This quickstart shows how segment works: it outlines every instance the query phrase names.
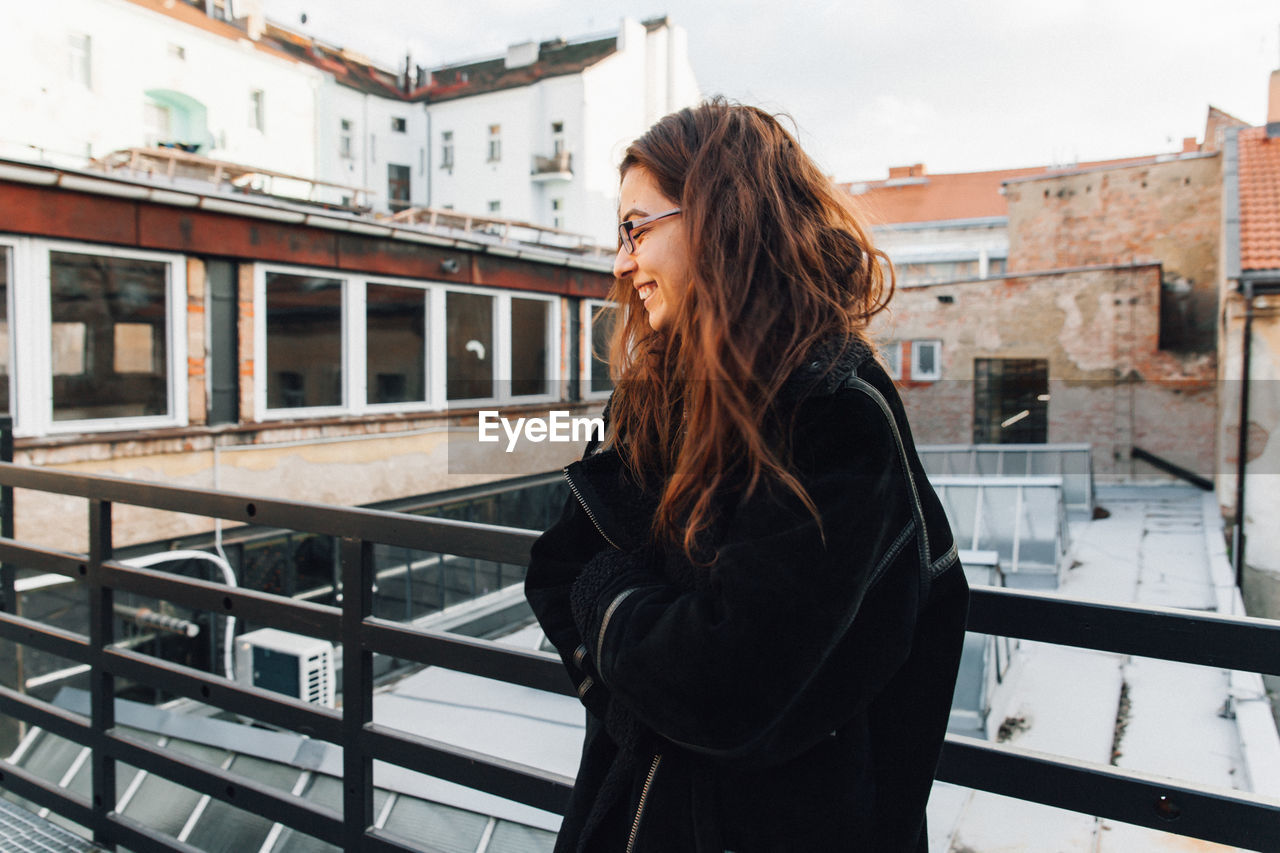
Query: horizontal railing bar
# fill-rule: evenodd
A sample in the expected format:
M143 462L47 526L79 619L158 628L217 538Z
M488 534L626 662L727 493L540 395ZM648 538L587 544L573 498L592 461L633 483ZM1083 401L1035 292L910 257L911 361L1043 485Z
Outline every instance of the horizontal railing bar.
M375 652L545 691L565 695L575 695L572 684L558 658L548 653L516 648L481 639L424 630L378 618L366 618L362 634L366 648Z
M0 462L0 485L22 488L294 530L330 536L353 538L414 549L522 565L526 565L530 548L539 535L537 531L360 508L349 508L268 498L222 491L190 489L117 477L82 474Z
M1152 606L1139 606L1067 598L1047 593L974 586L971 593L967 630L988 634L1222 668L1280 675L1280 621Z
M96 818L88 800L59 787L6 760L0 759L0 786L44 808L48 808L87 828L94 827Z
M142 742L125 735L113 735L106 738L106 750L114 758L239 808L260 814L268 819L307 833L329 843L340 844L343 824L341 815L332 810L236 773L184 758L163 748Z
M37 621L7 613L0 613L0 637L24 645L83 664L90 664L92 655L87 636L45 624Z
M0 537L0 562L23 569L29 569L78 579L85 574L87 555L35 547L13 539Z
M103 563L103 584L116 590L153 597L195 609L213 612L331 641L338 641L340 637L340 609L334 607L295 600L268 593L177 575L159 570L124 566L117 563Z
M23 694L4 686L0 686L0 713L19 719L73 742L88 745L93 739L94 734L90 727L90 721L88 717Z
M1226 789L1216 790L1149 774L1040 753L1008 745L1001 745L948 733L935 779L1010 797L1226 845L1255 850L1280 850L1280 801L1261 799Z
M112 811L107 817L109 830L115 842L124 845L134 853L206 853L200 849L159 832L130 817Z
M247 686L184 666L150 657L136 652L111 648L104 653L105 667L111 674L129 679L257 720L337 744L342 745L341 713L337 711L303 702L282 694Z
M408 733L376 724L368 724L363 729L360 748L376 759L553 813L561 815L567 805L573 782L572 778Z
M360 853L446 853L442 849L428 845L424 842L415 842L411 844L403 841L397 836L382 829L372 828L365 833Z

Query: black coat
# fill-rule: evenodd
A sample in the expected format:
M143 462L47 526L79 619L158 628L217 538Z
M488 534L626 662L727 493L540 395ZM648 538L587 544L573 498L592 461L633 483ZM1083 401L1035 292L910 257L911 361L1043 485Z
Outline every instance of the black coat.
M593 853L615 851L862 851L890 853L927 850L923 815L947 722L963 636L968 596L949 525L919 462L898 395L889 378L864 348L856 347L834 360L812 360L784 389L798 409L793 440L793 467L820 512L822 525L792 496L728 501L712 532L716 560L710 569L693 565L676 549L645 543L654 501L628 481L615 451L594 452L565 470L573 493L560 520L533 547L525 594L550 640L555 644L588 712L583 756L555 850Z

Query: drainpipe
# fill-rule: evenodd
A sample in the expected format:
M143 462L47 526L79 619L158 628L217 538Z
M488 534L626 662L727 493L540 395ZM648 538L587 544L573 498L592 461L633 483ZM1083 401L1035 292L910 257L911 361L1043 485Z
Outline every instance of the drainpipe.
M1240 285L1245 305L1245 315L1243 335L1239 429L1237 453L1236 522L1233 532L1233 557L1236 586L1241 589L1244 566L1246 539L1244 530L1245 522L1245 499L1246 495L1245 480L1247 463L1250 365L1254 291L1252 282L1245 280Z

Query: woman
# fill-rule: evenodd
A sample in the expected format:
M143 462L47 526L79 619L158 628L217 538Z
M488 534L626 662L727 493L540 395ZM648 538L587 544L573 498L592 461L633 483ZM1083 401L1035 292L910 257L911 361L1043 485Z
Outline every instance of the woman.
M610 351L618 383L607 410L607 439L565 470L572 494L561 518L533 547L525 590L538 619L561 655L588 714L582 760L556 851L925 851L924 810L946 725L964 627L968 592L943 512L919 464L899 399L866 339L865 327L892 294L881 255L819 170L771 115L717 100L667 116L629 147L621 166L620 240L612 299L624 308Z

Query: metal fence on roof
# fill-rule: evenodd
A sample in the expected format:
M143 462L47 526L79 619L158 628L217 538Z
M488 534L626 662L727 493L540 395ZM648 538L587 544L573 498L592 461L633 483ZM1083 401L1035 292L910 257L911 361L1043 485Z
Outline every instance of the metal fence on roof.
M1072 518L1090 518L1094 505L1094 485L1092 467L1091 446L1087 443L1060 443L1056 444L1028 444L922 445L917 448L924 469L931 478L936 476L1061 476L1066 509Z
M1070 543L1062 477L960 476L930 476L930 482L939 496L952 527L959 548L996 551L1008 586L1018 588L1051 589L1057 586L1063 558Z

